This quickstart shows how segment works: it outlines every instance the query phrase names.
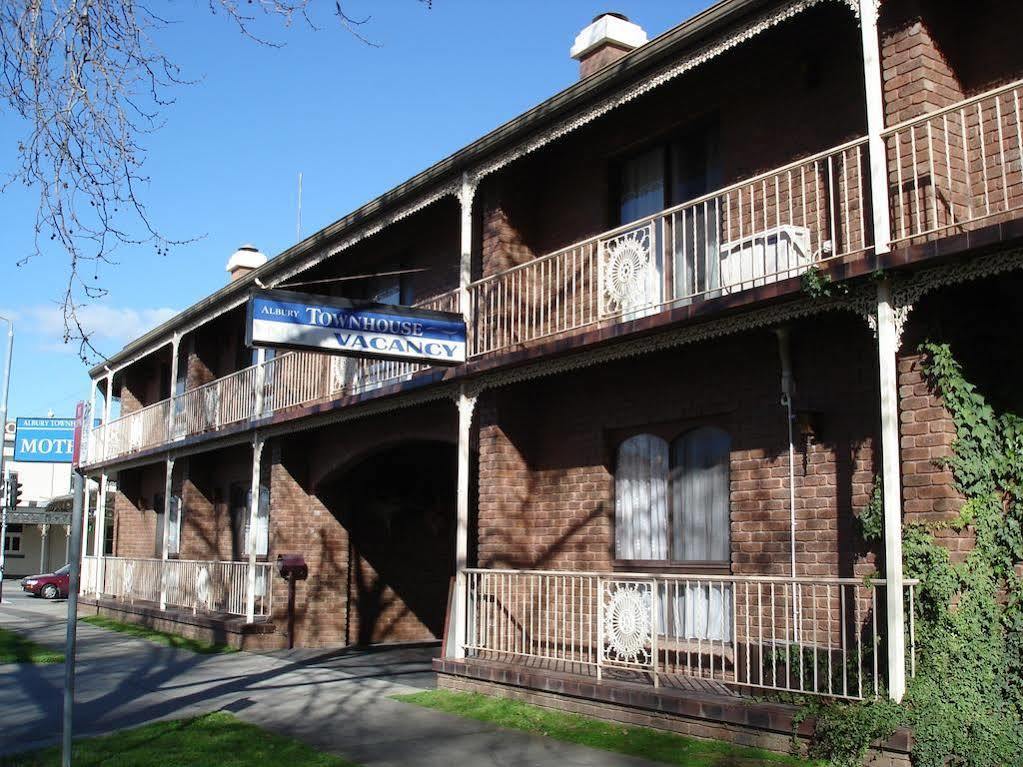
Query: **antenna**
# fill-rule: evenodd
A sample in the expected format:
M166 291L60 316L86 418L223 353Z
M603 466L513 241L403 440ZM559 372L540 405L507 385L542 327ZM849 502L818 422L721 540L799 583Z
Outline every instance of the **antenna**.
M302 197L302 172L298 172L298 195L296 227L296 243L301 240L301 219Z

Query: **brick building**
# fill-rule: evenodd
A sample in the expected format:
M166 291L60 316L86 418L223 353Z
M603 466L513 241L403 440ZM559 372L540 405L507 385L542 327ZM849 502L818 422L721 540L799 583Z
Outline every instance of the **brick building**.
M87 557L84 584L98 608L252 647L444 640L440 679L448 686L523 695L541 703L787 749L791 710L735 703L738 695L777 689L856 699L883 689L898 699L913 668L912 583L902 578L899 520L949 518L960 506L949 473L938 464L955 437L951 419L924 381L918 347L927 338L950 341L971 375L993 387L1004 404L1019 406L1016 380L1023 197L1023 60L1011 35L1023 18L1017 4L985 0L965 5L927 0L725 0L651 41L629 20L604 14L582 31L572 49L582 72L578 83L269 261L249 246L231 256L231 282L93 369L94 398L105 422L92 433L87 472L103 484L117 478L112 557ZM245 347L245 302L255 287L367 274L383 276L324 283L323 293L462 313L469 331L468 361L451 369ZM290 636L287 586L272 570L278 554L303 554L310 577L297 585ZM856 521L877 487L886 526L884 543L864 542ZM970 547L969 533L943 538L955 553ZM905 761L905 743L892 742L887 758Z

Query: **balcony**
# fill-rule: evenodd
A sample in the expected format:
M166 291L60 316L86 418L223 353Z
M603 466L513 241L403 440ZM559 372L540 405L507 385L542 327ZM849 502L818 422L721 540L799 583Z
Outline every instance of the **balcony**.
M157 606L162 610L172 608L210 615L245 616L249 565L243 561L200 561L169 559L84 556L81 578L81 593L116 599L129 604L138 603ZM266 617L271 614L273 564L259 562L255 566L255 616Z
M827 577L803 578L758 576L503 570L469 568L464 583L467 617L463 635L454 638L467 660L549 670L581 677L644 680L649 684L724 692L736 689L750 693L781 692L853 700L876 697L881 691L883 658L884 580ZM915 629L913 622L916 580L905 580L907 615L907 675L915 674Z
M737 297L833 263L855 261L874 248L866 138L859 138L468 284L469 357L498 356L526 345L614 325L722 297ZM1023 121L1020 110L1021 80L887 129L884 133L890 200L891 241L896 248L926 243L1013 218L1023 205ZM93 429L88 452L89 463L108 461L318 401L368 392L408 380L426 365L336 358L292 351L129 414ZM424 308L459 312L459 294L456 290L419 304Z

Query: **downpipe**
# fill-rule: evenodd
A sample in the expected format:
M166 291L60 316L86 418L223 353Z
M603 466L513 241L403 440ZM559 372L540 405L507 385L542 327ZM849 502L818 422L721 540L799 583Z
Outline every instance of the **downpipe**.
M799 633L799 624L798 620L800 599L796 591L796 519L794 425L793 398L795 391L795 381L792 369L790 334L788 327L775 328L781 366L781 391L780 404L786 409L789 467L788 477L789 499L790 575L792 579L792 605L794 638L798 641Z

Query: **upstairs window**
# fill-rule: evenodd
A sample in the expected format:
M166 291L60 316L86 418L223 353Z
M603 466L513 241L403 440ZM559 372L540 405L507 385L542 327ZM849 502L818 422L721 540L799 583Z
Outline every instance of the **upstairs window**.
M706 194L721 184L721 176L716 125L712 122L705 122L690 129L675 139L654 145L622 161L618 166L616 182L618 191L618 224L625 224L654 214L666 208L681 204Z

